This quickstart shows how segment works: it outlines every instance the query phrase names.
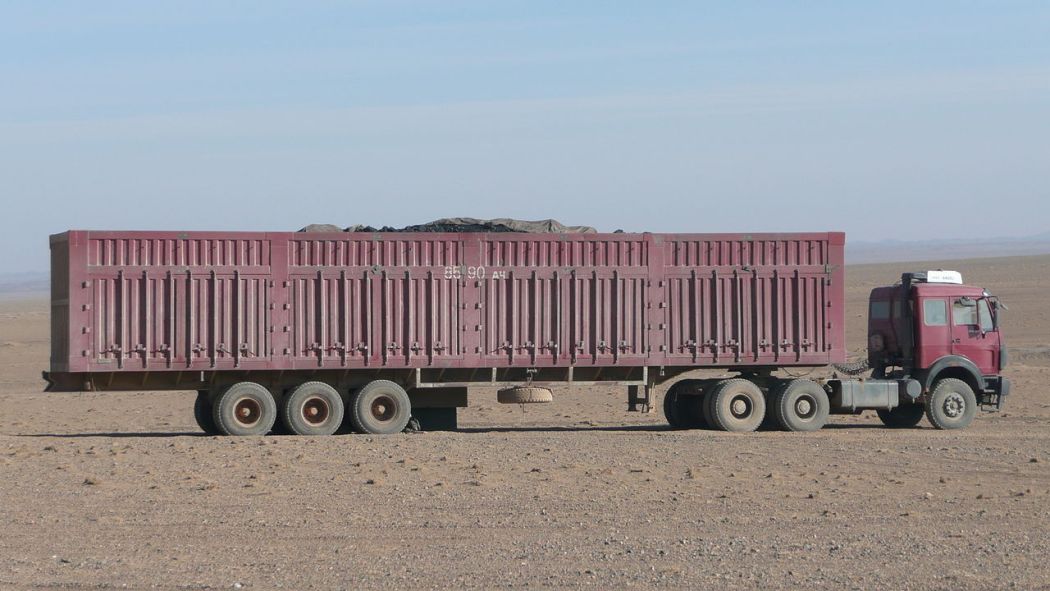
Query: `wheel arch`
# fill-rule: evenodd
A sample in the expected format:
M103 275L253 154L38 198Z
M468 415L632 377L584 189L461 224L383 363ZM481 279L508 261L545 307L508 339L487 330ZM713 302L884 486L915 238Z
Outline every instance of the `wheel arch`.
M927 369L918 376L922 384L924 392L930 392L937 381L946 378L953 378L962 380L970 386L975 393L980 393L982 389L983 377L977 366L970 360L964 357L956 355L949 355L939 359Z

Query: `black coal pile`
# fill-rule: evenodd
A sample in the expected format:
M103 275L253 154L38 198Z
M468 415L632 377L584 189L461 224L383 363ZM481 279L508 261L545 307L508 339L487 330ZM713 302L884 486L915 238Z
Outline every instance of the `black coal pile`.
M529 221L506 218L489 219L463 218L444 218L427 223L412 225L399 228L388 226L376 227L365 225L355 225L344 228L330 224L312 224L302 228L299 232L407 232L494 232L545 233L596 233L595 228L588 226L567 226L553 219Z

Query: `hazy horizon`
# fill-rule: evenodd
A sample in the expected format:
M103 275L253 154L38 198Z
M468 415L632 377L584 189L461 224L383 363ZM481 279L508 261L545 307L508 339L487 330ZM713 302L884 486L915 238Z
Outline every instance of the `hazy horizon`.
M451 216L547 218L611 230L673 232L845 231L852 242L1040 235L1050 231L1050 4L1035 2L824 4L734 3L730 5L671 2L630 6L594 2L406 3L189 3L167 6L129 2L25 4L0 7L0 69L9 91L0 96L0 174L5 207L0 273L47 271L48 235L68 229L294 230L311 223L402 225Z

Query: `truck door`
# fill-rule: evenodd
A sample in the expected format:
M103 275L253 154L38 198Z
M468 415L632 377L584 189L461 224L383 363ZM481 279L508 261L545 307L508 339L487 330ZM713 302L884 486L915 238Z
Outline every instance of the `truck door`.
M972 360L984 375L993 375L997 374L998 333L993 329L987 300L983 298L978 299L963 297L953 299L952 312L952 353Z
M948 317L947 300L942 297L926 297L919 300L919 309L922 316L917 319L916 342L916 366L920 368L928 368L938 359L951 353L951 334Z

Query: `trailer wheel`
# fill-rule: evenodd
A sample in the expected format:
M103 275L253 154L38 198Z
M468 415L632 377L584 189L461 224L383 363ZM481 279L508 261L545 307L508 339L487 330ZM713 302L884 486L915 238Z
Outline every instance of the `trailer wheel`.
M932 393L926 398L925 412L928 419L933 426L938 429L960 429L969 426L972 422L976 414L977 404L975 395L971 387L964 381L953 378L946 378L938 381L933 389Z
M777 425L783 430L796 432L815 431L821 429L827 421L830 411L830 404L827 394L819 384L807 379L795 379L781 385L771 397L772 413Z
M706 428L708 424L704 417L703 404L705 398L702 380L680 380L671 386L664 395L663 406L664 414L671 426L680 429L687 429Z
M878 416L885 426L892 428L911 428L916 426L920 422L924 415L925 409L921 404L906 403L898 406L892 409L877 409Z
M329 435L334 433L342 423L344 414L344 404L337 390L327 383L312 380L298 386L286 396L282 404L281 423L290 433L298 435Z
M665 392L662 403L663 414L671 427L677 429L685 428L680 420L679 413L679 406L678 399L680 398L678 390L675 390L679 383L675 383Z
M350 403L350 416L352 425L357 432L369 434L391 434L403 431L411 417L411 402L405 390L396 383L386 380L374 380L353 394Z
M704 394L701 398L698 405L698 410L706 428L713 429L718 429L714 422L712 404L714 394L725 384L731 380L722 380L712 382L706 389Z
M218 435L219 433L212 416L212 404L210 392L205 390L199 390L194 405L194 417L197 424L207 435Z
M712 426L720 430L734 432L755 431L765 416L765 398L757 385L745 379L735 378L723 382L714 388L707 397L707 412Z
M277 418L277 407L273 395L266 387L254 382L239 382L228 387L213 399L213 419L218 430L222 434L236 436L265 435L270 432Z
M677 408L676 412L679 421L684 428L693 429L705 429L711 427L706 418L704 409L707 398L707 394L711 387L718 383L707 380L697 380L683 380L675 384L672 388L678 392L675 401Z

